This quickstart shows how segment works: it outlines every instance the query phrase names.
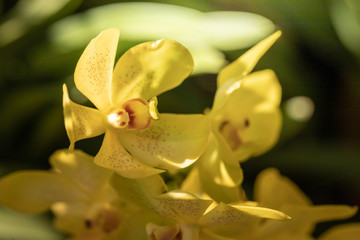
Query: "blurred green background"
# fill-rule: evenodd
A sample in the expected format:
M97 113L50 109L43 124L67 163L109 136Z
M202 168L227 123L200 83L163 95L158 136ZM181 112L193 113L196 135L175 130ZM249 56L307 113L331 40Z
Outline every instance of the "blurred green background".
M73 73L77 60L87 43L105 27L120 27L121 33L118 56L136 43L163 38L172 38L181 42L191 50L195 57L196 72L179 87L159 97L159 112L198 113L211 106L216 87L216 74L226 61L234 60L255 43L277 29L282 30L283 36L268 52L257 65L256 70L271 68L277 73L283 88L284 127L279 144L267 154L252 159L243 164L245 179L244 186L251 197L251 187L257 174L266 167L276 167L300 186L316 204L360 204L360 20L360 3L356 0L217 0L196 0L142 1L147 2L167 3L190 8L186 9L180 8L171 9L150 5L136 6L122 5L108 5L127 1L105 0L0 0L0 11L0 176L19 169L45 169L49 167L47 160L49 155L57 149L68 147L68 142L63 123L61 86L65 81L71 89L71 98L78 103L87 104L86 99L73 88ZM97 153L100 137L79 142L76 146L90 153ZM305 112L303 117L297 118L291 112L291 107L299 99L298 103ZM240 11L254 14L239 13L229 16L210 13L214 11ZM200 22L199 11L206 13L208 21ZM321 223L316 234L329 226ZM351 221L360 220L358 213ZM316 106L313 115L311 109L312 105Z

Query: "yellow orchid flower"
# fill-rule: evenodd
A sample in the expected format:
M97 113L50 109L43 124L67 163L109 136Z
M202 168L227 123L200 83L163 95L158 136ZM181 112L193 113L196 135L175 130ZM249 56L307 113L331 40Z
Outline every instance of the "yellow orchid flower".
M154 175L146 178L134 180L125 178L119 175L113 175L111 181L112 185L122 200L134 203L142 209L147 209L155 212L165 218L173 220L177 224L163 225L149 222L146 227L148 235L154 239L163 239L163 236L173 236L174 240L180 233L183 239L220 239L221 233L218 232L218 228L224 228L238 224L243 225L253 221L259 218L266 218L282 220L290 218L286 214L272 209L257 206L257 204L252 202L237 202L226 204L222 202L218 203L205 195L200 198L191 193L180 190L176 190L168 192L165 184L159 175Z
M139 178L163 172L161 169L176 169L188 166L196 160L205 148L209 133L209 129L206 117L200 114L192 115L158 114L156 96L181 84L193 69L193 58L187 49L173 40L162 40L140 44L132 48L121 56L113 70L114 61L119 35L119 31L115 29L109 29L104 31L91 41L84 51L77 64L74 77L76 87L94 104L97 109L79 105L70 100L65 84L63 100L66 130L71 143L69 149L73 149L76 141L105 133L102 145L94 160L96 164L113 170L123 176L131 178Z
M253 222L253 225L246 231L238 233L238 239L268 240L297 239L314 239L311 235L317 223L326 221L342 219L350 217L357 212L357 207L353 207L344 205L313 205L308 197L292 182L287 178L279 174L278 170L271 168L260 173L256 180L254 190L254 199L258 202L260 206L264 206L284 212L293 218L289 221L276 221L270 220ZM346 239L348 232L359 232L360 228L358 227L346 229L342 239ZM339 232L328 234L335 236ZM323 239L327 239L325 235Z
M279 107L281 99L281 87L275 73L271 70L265 70L256 72L249 74L262 56L274 43L280 37L281 32L277 31L253 47L235 61L220 71L217 79L218 87L215 97L212 109L207 114L210 119L211 125L211 132L208 145L201 157L192 171L198 171L199 180L202 184L202 189L213 198L218 201L224 201L229 202L242 200L240 196L242 193L236 190L243 179L243 173L238 161L244 161L250 157L261 154L270 149L277 141L280 133L282 120Z
M178 230L184 239L226 239L227 237L231 237L231 233L224 234L229 225L231 230L234 225L240 225L244 226L256 219L261 219L266 218L280 220L290 219L287 215L281 212L272 209L260 207L251 202L242 202L227 204L221 202L217 203L211 199L199 198L192 194L179 190L166 193L152 198L153 206L156 211L163 216L168 218L173 219L177 222ZM149 233L156 235L157 230L155 229ZM174 231L173 226L168 229ZM158 229L163 233L165 229Z
M251 156L255 156L263 153L273 146L277 140L279 135L281 124L281 116L279 108L281 97L281 87L275 73L271 70L266 70L250 73L258 61L280 36L281 32L277 31L253 47L235 61L220 71L217 81L218 87L212 108L209 114L213 121L214 128L219 131L235 154L238 161L243 161Z
M316 224L323 221L336 220L350 217L356 213L358 207L354 207L343 205L324 205L314 206L309 198L292 182L287 178L280 175L277 169L270 168L260 173L256 180L254 188L254 198L255 202L246 201L246 197L240 187L235 187L231 188L217 185L213 192L217 198L216 201L225 201L229 202L235 199L241 199L236 203L241 206L248 205L277 210L291 216L291 220L287 221L275 221L270 219L264 220L257 219L247 222L240 227L239 225L229 226L225 229L221 229L223 236L227 236L226 233L231 233L232 239L271 240L293 239L298 240L310 240L314 238L310 235L314 229ZM213 181L203 178L200 182L199 169L194 170L187 177L180 188L203 198L209 198L203 186L214 186ZM336 227L331 229L322 236L324 240L331 239L340 239L340 235L345 239L352 234L360 231L360 224L352 224ZM233 206L233 202L227 205Z
M34 170L25 170L12 173L0 179L0 203L15 210L20 212L34 214L44 212L51 209L55 216L55 226L61 231L74 236L74 239L80 239L86 236L92 236L85 239L99 239L115 230L122 219L122 215L116 205L116 194L108 182L113 172L98 166L93 163L93 157L88 155L81 151L77 150L70 152L67 150L59 150L50 157L50 162L54 171Z

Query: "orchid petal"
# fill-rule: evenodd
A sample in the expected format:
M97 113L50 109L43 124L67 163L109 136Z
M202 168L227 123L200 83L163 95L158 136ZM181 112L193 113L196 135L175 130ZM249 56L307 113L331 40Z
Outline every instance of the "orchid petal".
M69 204L62 202L56 202L50 207L55 216L54 223L55 227L59 230L73 235L78 235L86 229L85 221L84 217L89 209L89 206L83 203L76 202L76 203Z
M251 119L251 124L247 129L243 130L240 129L237 134L242 142L239 147L233 150L237 160L244 161L253 156L257 156L262 154L266 152L274 146L277 142L279 138L281 130L282 122L282 117L280 109L276 108L267 112L256 112L250 115L249 119ZM231 144L231 141L228 142Z
M250 218L257 217L277 219L290 219L287 215L281 212L271 209L266 208L249 206L238 204L229 205L221 202L216 206L212 209L207 211L207 213L201 218L200 223L208 225L222 225L236 223L244 222L250 220Z
M329 230L328 230L317 239L321 240L344 240L342 239L351 240L356 240L359 238L360 234L360 223L351 223L347 224L344 224L333 227Z
M195 240L201 240L200 237L200 228L198 226L190 224L183 224L180 226L181 230L181 235L182 239Z
M88 45L81 56L77 64L74 75L75 86L100 110L104 110L110 104L110 85L113 71L114 63L119 35L119 30L115 29L109 29L102 32L88 44Z
M281 176L278 170L273 168L269 168L261 172L257 178L255 183L254 192L255 200L264 206L276 209L280 209L283 204L292 204L300 206L306 206L311 205L311 200L289 179L283 176Z
M236 60L227 66L219 72L217 82L218 87L225 83L226 81L236 77L239 78L243 77L252 71L255 66L259 60L265 53L275 42L281 35L281 31L277 31L265 39L261 41Z
M176 239L176 236L180 235L180 227L177 225L160 226L156 224L152 223L148 223L146 226L146 230L147 234L150 239L159 240L172 239Z
M71 101L69 97L66 85L64 83L63 88L63 98L64 118L66 131L70 141L70 150L74 149L75 142L79 140L94 137L104 133L103 121L102 116L99 110L92 108L82 106Z
M147 209L153 209L152 202L150 198L154 196L160 195L167 192L167 188L162 178L158 175L154 175L138 179L131 179L115 174L110 179L111 184L117 193L120 199L136 205L139 207Z
M272 229L286 229L286 231L301 232L306 234L311 233L314 227L319 222L340 219L349 217L355 214L358 207L354 207L342 205L329 205L311 206L311 202L297 186L291 181L288 178L281 176L277 170L271 168L263 171L256 179L254 192L255 198L261 205L280 210L287 213L292 217L292 221L284 223L279 223L275 221L266 222L262 229L265 231L272 231Z
M249 96L249 97L253 103L259 102L265 102L271 106L279 106L281 101L281 86L277 77L274 71L269 69L260 71L247 75L242 81L241 84L241 89L247 91L251 91L253 98Z
M237 160L243 161L252 156L256 156L265 152L275 145L279 137L282 123L282 117L279 108L281 97L281 87L276 76L272 70L263 70L249 75L240 80L231 80L221 86L217 93L211 115L216 117L218 124L218 128L221 132L229 145L235 153Z
M231 112L235 109L251 109L258 104L265 104L266 102L266 107L270 108L273 107L278 107L281 101L281 86L278 79L276 75L273 71L268 69L256 72L242 78L236 78L231 80L227 82L217 89L212 110L212 114L215 114L223 108L227 104L232 105L228 108ZM243 103L244 106L239 107L238 104ZM233 108L235 104L236 108Z
M165 217L174 218L180 222L193 223L197 223L197 221L204 213L213 201L213 200L200 199L189 193L181 191L171 191L173 192L166 193L153 198L155 200L153 203L155 210Z
M98 194L107 184L111 175L113 172L107 169L97 166L93 161L94 157L87 154L82 151L78 150L71 151L65 150L58 150L50 156L50 162L53 167L63 175L69 179L70 179L85 191L86 191L90 194L94 193Z
M159 114L160 119L151 123L149 127L143 130L135 131L130 130L121 132L119 135L122 145L135 157L139 159L144 163L150 166L167 169L175 169L187 167L197 160L200 155L203 151L208 140L209 130L208 118L202 115Z
M95 157L94 162L98 165L112 170L124 177L132 178L136 179L145 177L162 172L162 170L153 168L143 164L134 157L127 152L122 145L119 140L119 136L124 134L122 131L119 135L110 131L107 131L103 140L102 145L99 151Z
M357 211L357 207L354 207L342 205L331 205L309 206L300 206L294 205L284 204L280 210L289 214L293 220L285 222L269 221L264 224L263 229L265 231L271 231L274 229L290 231L295 233L308 234L312 233L317 223L325 221L336 220L347 218L353 216Z
M214 178L209 177L203 169L198 173L199 177L203 191L207 194L213 199L218 202L222 202L227 203L234 202L242 200L244 200L244 194L242 188L239 186L229 187L217 184L213 179Z
M213 131L213 133L210 138L210 140L205 151L201 156L199 160L199 166L201 169L200 175L212 178L216 184L227 187L233 187L237 186L242 182L243 178L243 173L241 168L239 164L228 145L217 131Z
M241 202L238 204L229 204L229 206L230 206L237 209L238 210L246 213L250 215L263 218L272 219L282 220L291 219L288 215L284 213L273 209L261 207L256 206L246 205L246 202Z
M144 239L148 239L146 229L147 224L152 223L159 225L174 225L175 223L174 221L170 220L159 215L152 211L140 211L135 214L131 214L128 218L127 216L126 221L122 221L115 233L115 237L110 239L132 240L139 239L139 240Z
M111 98L113 105L119 105L128 99L139 98L147 100L181 84L186 77L190 74L193 68L193 60L191 54L187 49L177 42L172 40L160 40L155 42L147 42L136 46L127 51L119 60L115 67L114 74L111 85Z
M191 193L197 196L201 196L202 199L212 199L218 202L223 202L227 203L239 201L244 199L242 191L239 186L233 187L227 187L216 184L212 178L205 174L200 174L199 166L197 165L192 168L192 169L183 182L181 186L181 190Z
M0 203L18 211L26 213L40 213L49 209L54 202L63 201L85 201L86 197L83 193L66 178L63 175L45 171L20 171L7 175L0 180Z
M182 191L188 192L197 196L201 196L203 199L202 195L204 194L202 187L199 176L199 171L197 165L195 164L185 178L182 183L180 189Z

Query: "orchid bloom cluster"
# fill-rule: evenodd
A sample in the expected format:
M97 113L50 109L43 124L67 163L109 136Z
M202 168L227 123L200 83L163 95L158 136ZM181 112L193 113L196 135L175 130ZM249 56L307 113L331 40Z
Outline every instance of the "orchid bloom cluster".
M205 110L204 114L160 114L157 109L157 96L180 85L190 74L194 65L190 52L178 42L169 39L143 43L130 49L114 64L119 35L118 29L109 29L102 32L88 44L77 64L74 76L76 88L91 101L94 107L83 106L72 101L64 83L63 90L63 100L65 127L70 141L70 148L56 151L50 158L51 170L27 170L15 172L0 179L0 203L19 212L36 214L50 210L54 213L54 223L57 229L66 234L73 240L88 239L92 240L109 239L189 240L208 239L226 240L231 239L314 239L311 235L316 223L350 217L356 213L357 208L343 205L328 205L314 206L299 188L275 169L265 169L255 182L253 202L249 200L241 186L243 175L240 162L268 151L278 140L282 122L280 110L281 86L273 70L252 71L258 61L280 36L279 30L257 44L243 55L220 71L217 80L217 89L212 108ZM319 240L354 239L360 232L360 223L333 228L322 235ZM97 136L105 134L96 156L91 156L74 147L77 141ZM177 189L169 191L162 173L175 174L182 169L189 173Z

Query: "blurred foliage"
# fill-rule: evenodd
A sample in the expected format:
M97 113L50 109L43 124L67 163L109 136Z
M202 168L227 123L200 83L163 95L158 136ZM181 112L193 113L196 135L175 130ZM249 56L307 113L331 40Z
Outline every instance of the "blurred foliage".
M199 56L214 56L213 68L204 70L193 76L176 89L159 97L159 112L175 112L190 113L201 112L211 105L216 86L216 72L225 62L234 60L251 45L273 30L271 22L283 31L283 35L258 64L256 70L270 68L275 70L283 87L284 128L280 142L271 152L243 164L245 175L245 185L250 189L256 174L265 167L274 166L297 183L316 203L359 204L360 200L360 52L360 3L356 0L241 0L199 0L195 1L163 0L158 3L169 3L192 8L178 15L177 23L188 20L186 25L174 30L181 30L183 35L171 35L193 46ZM63 124L61 84L65 81L70 88L74 86L72 75L76 62L88 40L99 32L100 28L111 25L111 17L107 18L106 9L113 9L108 4L123 2L114 0L68 0L56 1L34 0L1 0L0 5L0 108L1 115L0 130L1 147L0 164L0 175L22 168L48 168L47 158L53 151L69 146ZM196 24L190 19L204 12L229 10L253 13L264 17L255 19L249 24L266 23L262 33L234 47L225 48L227 42L215 42L227 36L226 33L207 35L194 30ZM120 22L113 25L125 28L122 33L119 54L139 42L166 37L162 32L156 33L151 31L135 36L125 35L132 27L141 29L141 22L131 22L141 19L121 15L113 11L111 16L116 16ZM316 105L313 117L305 121L298 121L287 112L286 103L296 96L307 96ZM98 139L79 141L78 147L90 153L96 152ZM143 18L156 22L163 21L159 13L140 13ZM71 90L72 99L80 103L85 101L79 92ZM10 31L15 25L19 31ZM242 37L240 32L234 42ZM227 20L223 26L231 26ZM360 219L359 214L354 219Z
M37 216L24 216L24 214L17 213L10 210L4 208L0 206L0 239L19 239L24 240L28 239L47 240L59 240L65 238L55 230L51 223L51 216L44 214ZM21 229L21 231L18 230Z

